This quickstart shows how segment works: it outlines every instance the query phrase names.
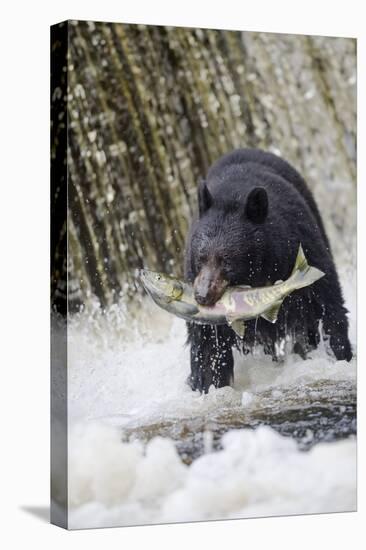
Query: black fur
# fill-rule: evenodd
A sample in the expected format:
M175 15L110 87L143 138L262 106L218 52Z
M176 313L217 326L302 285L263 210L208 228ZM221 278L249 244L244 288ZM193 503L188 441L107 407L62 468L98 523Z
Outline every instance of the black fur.
M214 164L199 187L199 218L192 224L187 243L185 272L186 280L193 283L200 271L209 261L221 266L222 276L230 285L245 284L260 286L287 279L293 269L300 242L309 263L325 272L326 276L307 288L295 292L285 299L276 323L272 324L262 318L247 322L244 342L240 346L244 352L249 352L256 343L263 344L265 352L277 360L276 343L288 334L293 337L294 351L303 357L319 343L319 321L322 320L322 327L336 358L350 360L352 355L348 334L348 322L340 285L328 241L318 209L312 195L301 176L288 163L272 154L260 150L242 149L225 155ZM230 384L233 376L233 364L232 347L239 344L235 334L227 325L217 326L188 324L188 339L191 345L191 373L189 381L193 389L207 392L210 385L218 387Z

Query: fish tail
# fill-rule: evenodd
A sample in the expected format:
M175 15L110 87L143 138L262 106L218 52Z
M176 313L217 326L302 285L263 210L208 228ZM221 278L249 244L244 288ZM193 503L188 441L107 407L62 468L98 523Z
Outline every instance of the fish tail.
M306 287L310 285L325 275L325 273L318 269L309 265L306 258L303 250L301 244L300 244L294 268L290 277L288 281L294 289L298 289Z

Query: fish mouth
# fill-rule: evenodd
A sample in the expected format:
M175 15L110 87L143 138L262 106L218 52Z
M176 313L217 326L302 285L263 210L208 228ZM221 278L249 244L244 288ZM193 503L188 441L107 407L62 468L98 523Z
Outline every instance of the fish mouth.
M171 302L171 298L165 294L163 289L158 285L154 281L154 276L157 273L144 269L139 269L138 273L140 281L147 294L151 296L154 299L152 300L167 303Z
M138 277L144 285L151 285L152 283L151 274L152 273L145 269L139 269L138 272ZM150 277L149 275L150 272Z
M144 269L138 269L137 271L137 275L139 279L144 280L146 277L146 270Z
M154 283L153 277L151 275L148 270L140 270L139 276L140 280L146 291L150 292L149 293L153 292L157 292L160 290Z
M138 278L147 292L149 292L152 290L151 287L151 281L149 281L149 278L145 269L139 269L138 272Z

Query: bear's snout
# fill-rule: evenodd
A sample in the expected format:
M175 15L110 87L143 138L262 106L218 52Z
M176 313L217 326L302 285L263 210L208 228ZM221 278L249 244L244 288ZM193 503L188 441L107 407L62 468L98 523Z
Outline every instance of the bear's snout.
M204 266L194 281L194 293L196 301L201 305L206 306L212 306L220 299L229 283L224 278L220 269L218 268L213 268L209 266Z

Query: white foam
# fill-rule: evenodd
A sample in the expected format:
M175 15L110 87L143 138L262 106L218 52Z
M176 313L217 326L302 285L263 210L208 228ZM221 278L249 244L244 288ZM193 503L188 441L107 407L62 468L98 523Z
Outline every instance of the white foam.
M75 528L167 522L304 513L349 511L356 508L356 463L355 440L350 440L320 444L307 453L299 451L294 441L279 435L267 426L252 430L232 430L223 436L223 450L203 455L189 467L182 463L171 440L158 437L151 440L145 447L137 443L121 443L121 435L117 428L93 423L74 427L70 435L69 495L70 508L69 527Z

